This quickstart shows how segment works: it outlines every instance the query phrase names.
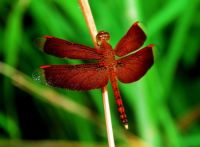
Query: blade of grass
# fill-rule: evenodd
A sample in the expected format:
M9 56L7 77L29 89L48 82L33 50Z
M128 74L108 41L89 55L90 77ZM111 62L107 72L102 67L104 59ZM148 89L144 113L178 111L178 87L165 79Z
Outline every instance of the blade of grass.
M4 44L3 48L6 50L4 50L5 62L10 65L15 66L16 66L18 58L17 58L19 50L20 37L22 29L22 20L24 12L28 4L28 1L19 0L11 12L8 19L6 24L6 28L4 34L5 34L4 39ZM3 85L4 85L3 88L4 102L7 115L13 119L17 123L18 123L17 112L16 114L14 99L14 91L9 80L10 79L4 78ZM10 137L15 138L20 138L20 132L11 132L13 131L9 132ZM12 126L9 126L9 123L7 123L8 127L8 128Z
M166 99L173 82L174 78L175 71L179 61L183 53L184 49L184 42L186 42L187 34L189 28L191 24L193 17L192 17L195 11L197 5L196 1L192 1L194 2L188 2L184 12L181 16L174 30L174 33L169 46L169 49L165 57L162 64L164 77L164 93L161 93L160 98L162 99L161 106L162 106L159 112L160 120L168 139L169 146L180 146L180 135L172 118L168 109L165 105L164 103Z
M200 54L199 45L200 47L200 41L199 43L200 38L199 35L200 31L196 30L194 30L195 32L189 34L189 36L191 36L193 37L189 37L187 38L189 43L185 45L185 47L187 50L188 51L183 53L184 57L183 55L184 64L188 67L194 66L198 59L198 55Z
M185 9L186 8L189 1L187 0L178 0L174 1L169 1L166 5L149 20L147 24L148 32L150 37L154 35L157 31L158 32L165 27L171 22L177 18L177 17L183 13L184 13Z
M11 138L14 138L19 135L18 132L20 132L20 128L19 128L17 123L16 125L16 121L11 118L8 118L10 117L4 115L4 114L0 112L0 128L4 130L5 130L6 133L12 135ZM7 127L8 126L10 127ZM17 134L14 134L15 133Z
M164 88L169 89L171 86L171 84L173 80L177 65L179 64L177 64L181 58L185 49L184 44L186 41L187 43L187 38L188 32L192 22L193 16L195 11L198 7L197 2L198 4L198 0L194 0L193 2L188 2L187 6L185 10L185 11L178 21L178 22L174 29L173 34L173 35L170 42L168 51L163 59L163 65L165 65L163 68L163 72L165 79L165 83L166 87ZM167 89L166 91L168 91Z

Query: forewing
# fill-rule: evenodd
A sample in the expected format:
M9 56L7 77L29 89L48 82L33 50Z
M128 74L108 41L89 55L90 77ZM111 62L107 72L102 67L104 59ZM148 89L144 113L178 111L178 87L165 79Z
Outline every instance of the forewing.
M97 49L82 45L74 43L69 42L65 40L57 38L50 36L44 36L40 41L40 46L45 53L59 57L63 58L80 59L101 59L102 57L101 53L99 53Z
M117 56L121 56L120 57L125 55L141 47L146 39L146 36L144 32L139 25L138 22L137 22L132 25L132 26L125 35L118 43L115 49L115 52Z
M126 57L122 58L117 61L116 73L119 80L124 83L130 83L139 80L148 70L153 64L154 61L152 47L153 49L153 45L150 45Z
M74 90L89 90L103 87L104 86L108 83L108 75L107 70L104 66L100 66L97 62L97 64L90 64L70 65L49 65L41 66L40 69L41 67L44 71L44 75L47 83L52 86L57 87L69 89Z

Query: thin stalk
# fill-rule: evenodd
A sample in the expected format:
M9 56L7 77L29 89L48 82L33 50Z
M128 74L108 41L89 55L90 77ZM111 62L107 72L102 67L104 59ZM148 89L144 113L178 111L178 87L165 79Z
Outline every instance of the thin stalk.
M79 3L81 7L82 12L86 21L86 23L88 27L90 34L92 38L93 43L95 47L99 47L97 45L96 39L97 31L95 23L93 17L88 1L89 0L79 0Z
M108 94L106 86L102 88L102 94L104 109L106 124L107 134L109 147L113 147L115 146L113 134L112 125L111 121L110 110L108 98ZM95 47L98 47L96 41L96 37L97 31L96 27L91 11L88 1L89 0L79 0L79 3L80 5L85 19L88 27Z

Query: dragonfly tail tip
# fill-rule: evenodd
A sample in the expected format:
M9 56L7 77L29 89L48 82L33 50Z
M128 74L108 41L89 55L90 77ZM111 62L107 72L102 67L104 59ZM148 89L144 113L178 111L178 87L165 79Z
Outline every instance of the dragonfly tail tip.
M125 129L128 130L128 124L124 124Z

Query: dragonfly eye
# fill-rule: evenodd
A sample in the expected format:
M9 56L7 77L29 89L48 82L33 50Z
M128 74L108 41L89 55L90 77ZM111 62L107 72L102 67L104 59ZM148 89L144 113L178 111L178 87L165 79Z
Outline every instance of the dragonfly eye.
M108 41L110 38L110 37L109 33L104 31L100 31L100 33L99 31L96 37L98 44L104 40L104 41Z

